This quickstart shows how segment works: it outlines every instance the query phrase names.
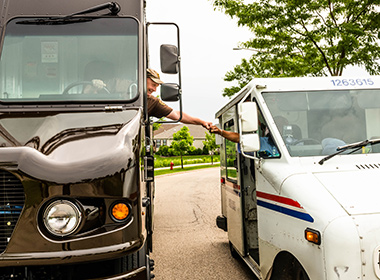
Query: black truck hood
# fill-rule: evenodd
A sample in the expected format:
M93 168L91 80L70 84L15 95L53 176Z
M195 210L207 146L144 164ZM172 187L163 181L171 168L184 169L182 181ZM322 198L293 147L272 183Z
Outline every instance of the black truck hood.
M7 169L16 169L29 176L39 180L63 184L81 182L112 175L119 171L128 169L136 165L136 149L140 143L141 110L128 110L114 113L66 113L40 117L35 115L22 118L6 118L0 119L0 167Z

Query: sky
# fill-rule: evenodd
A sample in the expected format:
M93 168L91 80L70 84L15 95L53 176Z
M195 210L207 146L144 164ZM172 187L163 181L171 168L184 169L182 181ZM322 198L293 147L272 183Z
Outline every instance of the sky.
M222 96L224 88L236 85L232 82L225 82L223 78L227 72L233 70L234 66L240 64L242 58L249 58L252 52L245 50L232 50L242 42L249 41L251 34L246 27L238 27L237 22L219 10L215 10L210 0L194 0L190 1L180 0L147 0L146 17L148 22L168 22L175 23L179 26L180 40L181 70L181 81L183 105L183 112L216 124L215 113L231 99ZM148 29L148 38L150 53L150 67L161 73L159 59L159 45L163 43L177 44L176 37L177 31L174 25L163 27L159 25L151 25ZM177 76L160 75L163 81L168 82L179 83ZM176 103L166 102L170 106L178 110Z
M213 123L219 123L215 118L215 113L231 100L222 96L224 88L237 84L232 82L225 82L223 79L226 73L233 70L235 66L241 63L242 58L249 58L253 53L248 50L233 50L242 42L248 41L253 34L245 27L238 27L237 21L218 10L214 10L211 0L147 0L146 17L148 22L168 22L175 23L179 26L180 38L181 72L181 81L183 105L183 112ZM148 40L150 52L150 67L160 72L159 51L159 46L164 43L177 45L177 30L172 26L163 28L159 25L151 25L148 29ZM364 70L357 67L350 67L344 71L345 75L368 75ZM162 81L167 82L179 83L177 76L162 75ZM166 102L171 107L179 109L176 103Z

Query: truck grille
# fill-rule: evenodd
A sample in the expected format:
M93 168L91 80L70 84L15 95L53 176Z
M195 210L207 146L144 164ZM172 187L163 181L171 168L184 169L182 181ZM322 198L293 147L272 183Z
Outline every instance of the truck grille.
M25 199L23 187L20 180L12 174L4 170L0 170L0 253L6 249L8 243L23 208Z

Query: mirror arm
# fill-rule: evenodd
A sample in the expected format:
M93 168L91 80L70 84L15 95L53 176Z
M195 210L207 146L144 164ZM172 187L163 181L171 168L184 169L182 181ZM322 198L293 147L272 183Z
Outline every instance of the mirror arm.
M180 115L178 120L164 121L157 121L153 123L177 123L181 121L183 116L182 111L182 91L180 88L179 93L179 109Z

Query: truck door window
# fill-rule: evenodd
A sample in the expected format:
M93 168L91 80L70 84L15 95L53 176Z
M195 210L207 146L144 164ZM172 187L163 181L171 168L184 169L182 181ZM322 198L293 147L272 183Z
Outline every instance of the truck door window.
M10 21L6 27L4 43L0 65L0 102L31 102L82 101L117 100L121 101L130 100L136 97L138 92L137 76L138 70L138 24L136 20L131 18L96 18L84 17L74 22L50 23L48 19L40 24L30 18L20 18Z
M280 157L280 154L276 144L274 140L273 139L272 134L263 115L262 114L260 108L258 111L259 127L258 134L259 132L260 142L260 150L258 153L259 156L265 158Z
M229 179L235 181L237 180L237 151L236 146L237 144L227 139L225 139L225 143L226 163L226 169L227 179ZM229 131L235 131L235 127L234 122L235 121L231 120L224 124L224 130Z

